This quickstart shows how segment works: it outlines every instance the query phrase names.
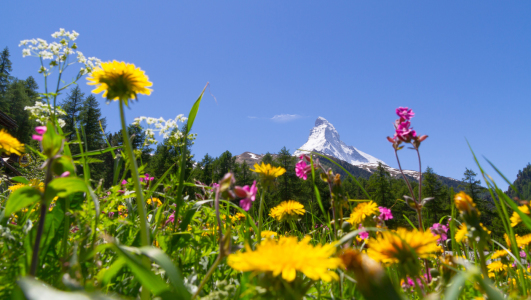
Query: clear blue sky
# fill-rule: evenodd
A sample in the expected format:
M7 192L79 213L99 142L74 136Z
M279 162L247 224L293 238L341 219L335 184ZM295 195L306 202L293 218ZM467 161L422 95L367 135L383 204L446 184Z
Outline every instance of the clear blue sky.
M529 114L531 110L531 1L174 1L3 1L2 8L0 47L8 46L12 53L13 75L22 78L32 75L41 83L36 58L22 58L19 40L39 37L51 41L50 34L61 28L79 31L78 45L86 56L95 56L105 61L114 59L134 63L144 69L154 84L151 97L142 96L127 114L128 122L139 116L172 118L181 113L186 115L206 82L211 82L211 91L218 101L206 94L193 130L198 136L193 152L199 160L207 153L216 157L227 149L236 155L248 150L256 153L277 152L284 146L293 151L305 143L316 118L321 115L335 125L343 141L396 167L393 150L385 137L393 134L394 108L407 105L415 110L414 129L430 136L422 146L423 166L430 166L439 174L461 179L466 166L477 170L464 138L469 140L476 153L492 160L511 180L530 161ZM117 104L106 105L100 94L103 113L108 122L108 131L116 132L119 128ZM404 168L413 169L416 165L412 151L403 150ZM285 114L301 116L281 123L274 116ZM79 85L87 93L91 90L83 79Z

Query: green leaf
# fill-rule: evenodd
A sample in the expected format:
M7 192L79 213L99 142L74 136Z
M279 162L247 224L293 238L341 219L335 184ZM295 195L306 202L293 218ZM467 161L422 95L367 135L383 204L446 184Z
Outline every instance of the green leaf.
M172 165L156 182L156 183L151 185L149 190L145 198L146 199L150 198L153 193L157 188L163 181L172 169L173 169L174 165Z
M24 294L27 300L47 300L51 299L62 300L89 300L93 299L106 300L117 299L101 294L97 293L91 294L83 292L69 292L61 291L49 286L43 282L30 277L25 277L18 280L17 282Z
M74 163L79 164L85 165L83 164L87 163L86 164L96 163L100 163L104 162L103 160L95 158L89 157L83 157L78 160L75 160Z
M6 206L3 214L7 217L13 213L17 212L23 208L36 202L41 200L41 194L38 189L33 187L27 186L28 187L23 187L16 190L10 196L7 201Z
M101 281L104 286L108 284L118 273L126 264L126 260L120 257L108 268L106 269L102 269L99 274L98 272L97 278L100 282Z
M102 149L90 151L74 155L73 158L78 158L85 157L89 156L100 155L104 154L108 152L114 151L114 150L122 148L122 146L116 146L114 147L109 147L105 149Z
M466 277L464 273L461 272L454 276L449 286L446 290L445 296L444 299L447 300L458 300L463 287L465 284L467 278Z
M73 162L70 157L63 155L58 158L53 160L52 168L55 174L60 175L67 171L71 174L75 174L76 173L75 168Z
M15 176L17 177L12 177L11 180L12 181L21 183L25 184L29 184L29 182L25 177L19 176Z
M79 178L75 177L66 177L62 178L57 178L51 181L48 185L45 192L45 200L48 204L55 196L63 198L73 193L78 192L88 192L87 186L83 180Z
M113 247L120 257L124 259L127 265L135 276L135 277L144 287L149 289L154 295L159 295L168 291L170 289L166 284L160 277L153 273L149 269L145 268L140 259L136 257L127 250L132 250L135 248L127 247L127 248L114 244L114 247Z
M63 139L63 137L56 132L55 128L52 123L53 122L48 122L47 127L47 131L43 134L43 138L41 143L43 148L43 152L47 157L51 157L53 156L61 150Z
M154 261L161 267L165 270L167 275L176 291L179 296L179 299L190 299L190 294L184 285L184 281L181 273L174 265L170 258L163 252L159 249L151 246L148 246L139 248L142 254L147 256Z
M189 134L191 132L192 126L195 120L200 104L201 101L207 86L208 86L208 82L207 84L204 88L200 95L194 104L189 114L187 124L187 132L185 133Z

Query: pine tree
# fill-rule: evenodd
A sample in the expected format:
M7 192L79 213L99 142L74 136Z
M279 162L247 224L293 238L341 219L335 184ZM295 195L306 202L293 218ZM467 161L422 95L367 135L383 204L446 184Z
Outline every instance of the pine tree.
M76 135L76 129L78 127L80 120L80 114L83 110L85 101L84 94L78 86L74 86L67 94L67 98L61 103L62 108L67 114L64 119L66 124L63 128L63 132L67 135L67 139L70 140L75 139Z
M384 168L381 162L379 162L377 169L369 179L368 187L368 191L372 196L375 201L380 205L387 207L393 204L392 203L393 198L391 192L390 180L390 175L388 171Z
M513 184L517 191L516 191L509 187L507 194L511 197L518 197L522 200L531 200L531 164L528 163L526 167L518 172L517 177Z
M96 98L92 95L89 95L83 103L81 119L81 123L83 126L84 131L86 140L86 144L84 148L89 150L89 151L103 148L105 146L105 142L103 138L99 123L101 120L104 131L106 127L106 122L105 118L102 118L101 109L99 108L99 104Z
M0 95L2 95L6 92L8 84L10 80L10 75L12 71L12 64L9 58L10 56L9 50L6 46L0 55Z
M446 191L443 184L437 177L432 168L428 167L423 174L422 182L423 186L422 191L422 197L425 198L429 197L433 197L433 199L427 202L424 207L429 213L430 219L428 223L437 223L441 217L450 213L449 206L447 202Z
M31 143L31 136L36 125L34 121L29 120L30 113L23 108L34 105L35 99L29 96L35 94L34 85L33 85L31 90L27 90L27 82L23 80L18 80L16 79L8 84L4 98L2 111L14 119L18 126L17 129L10 130L10 133L20 141L24 143Z
M202 183L204 183L208 185L212 183L213 179L213 170L214 158L207 153L199 164L199 165L201 169L201 173L199 179Z
M481 188L480 186L481 182L480 180L476 180L475 176L477 176L477 174L471 170L467 168L465 169L464 175L465 177L461 180L466 184L459 185L460 188L464 188L465 192L470 195L470 196L473 200L477 202Z
M286 173L278 179L280 183L279 189L280 187L281 200L288 200L292 198L292 189L291 183L297 178L295 172L295 166L294 157L290 153L288 149L284 146L278 154L277 160L280 166L286 169Z

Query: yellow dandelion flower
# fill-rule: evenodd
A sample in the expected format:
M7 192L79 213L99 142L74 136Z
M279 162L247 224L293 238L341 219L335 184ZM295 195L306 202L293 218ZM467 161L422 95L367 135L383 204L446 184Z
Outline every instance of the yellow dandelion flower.
M375 239L370 239L367 244L369 249L368 248L367 254L376 261L389 264L404 262L411 259L412 252L415 253L417 257L424 258L434 257L436 253L441 251L441 247L437 245L437 241L440 237L437 235L433 235L431 231L421 232L417 230L408 231L406 228L399 228L395 231L385 231Z
M128 212L127 208L123 205L119 205L118 207L118 211L120 218L127 218L128 214Z
M18 184L13 185L8 188L11 192L13 192L21 188L26 186L25 184L21 183L16 183Z
M493 260L499 258L504 257L508 255L508 252L505 250L499 250L495 252L494 253L491 257L490 259Z
M522 221L520 215L515 211L510 218L512 228L516 226ZM530 213L529 207L526 205L522 205L524 206L519 206L518 209L523 213L529 215Z
M467 227L465 223L461 223L461 225L460 226L455 234L455 240L460 243L467 240L468 231Z
M20 156L24 151L24 144L20 143L17 139L10 135L6 130L2 129L1 131L0 129L0 153L12 154L12 153L16 154Z
M455 204L459 211L464 212L469 212L473 210L475 210L476 205L471 197L464 192L462 191L455 195L454 200Z
M494 272L494 273L502 271L507 269L507 266L500 261L495 261L488 265L487 266L489 272Z
M330 257L336 253L335 244L317 245L314 246L309 244L311 237L305 237L300 243L296 237L280 237L280 240L272 239L264 239L258 247L253 252L249 246L246 247L247 252L239 252L229 255L227 262L233 269L245 272L251 271L257 273L270 272L274 277L282 274L282 278L291 283L296 277L297 271L302 273L312 280L322 280L326 282L338 279L338 275L332 270L342 266L342 262L340 258L334 257Z
M262 184L266 187L270 186L275 178L276 178L282 175L286 172L286 169L282 167L275 167L268 164L267 165L262 162L260 166L256 163L255 162L254 169L250 169L250 170L259 174Z
M114 61L110 62L101 63L101 67L96 67L87 79L89 85L96 85L96 88L91 92L97 94L103 91L103 96L109 100L123 100L127 102L128 99L135 99L137 94L141 94L150 95L152 90L146 87L152 86L152 82L149 81L144 71L132 64L121 62Z
M377 204L373 201L370 201L366 202L362 202L357 205L352 212L348 221L350 224L355 225L362 223L365 219L366 218L379 212L379 209Z
M261 232L261 237L264 238L276 237L279 235L276 232L267 230L265 230Z
M270 216L278 220L279 221L283 221L292 218L296 218L300 215L303 215L305 212L304 206L300 203L296 201L292 200L287 200L289 201L284 201L277 206L271 209Z
M531 242L531 234L526 234L528 235L521 236L521 237L517 235L515 236L517 244L517 246L521 248L522 247L528 246Z
M158 207L162 206L162 203L160 199L155 197L153 197L148 199L147 200L147 204L149 205L156 204L157 208Z
M243 220L247 217L242 213L237 212L234 216L230 216L231 222L234 222ZM223 217L225 217L224 215Z

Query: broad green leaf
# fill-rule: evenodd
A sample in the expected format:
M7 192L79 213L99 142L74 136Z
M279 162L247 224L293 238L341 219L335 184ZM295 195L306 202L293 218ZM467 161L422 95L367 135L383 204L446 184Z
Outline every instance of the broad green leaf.
M100 163L104 162L103 160L91 157L82 157L79 159L74 161L74 163L82 165L95 163Z
M207 86L208 86L208 82L207 84L204 88L200 95L194 104L189 114L187 122L187 130L186 134L188 134L191 132L192 126L195 120L200 104L201 101Z
M13 177L12 176L11 181L22 183L25 184L29 184L29 179L28 181L25 177L19 176L15 176L17 177Z
M135 249L128 247L126 248L115 244L114 250L117 252L120 257L124 259L127 265L135 276L135 277L144 287L149 289L154 295L159 295L169 291L169 288L163 280L157 275L152 272L143 265L140 259L136 257L126 249Z
M190 294L184 285L184 281L181 273L174 265L170 258L163 252L160 249L150 246L138 248L142 254L147 256L154 261L161 267L165 270L167 275L176 291L179 296L179 299L190 299Z
M91 294L83 292L69 292L61 291L49 286L43 282L30 277L25 277L18 280L17 282L24 294L27 300L47 300L51 299L56 300L89 300L94 299L105 300L118 299L97 293Z
M118 273L126 264L126 260L120 257L108 268L107 269L103 269L98 273L97 278L100 282L101 281L104 286L108 284Z
M79 178L75 177L66 177L62 178L57 178L51 181L48 185L45 192L45 200L48 204L55 196L63 198L73 193L78 192L88 192L87 186L83 180Z
M36 202L40 201L41 197L41 193L37 188L28 186L27 187L23 187L16 190L10 196L7 201L6 206L4 212L4 216L8 217L13 213L17 212L23 208Z
M466 277L464 273L463 272L459 272L458 274L454 276L449 286L446 290L446 291L444 299L447 300L458 300L461 292L466 281Z

